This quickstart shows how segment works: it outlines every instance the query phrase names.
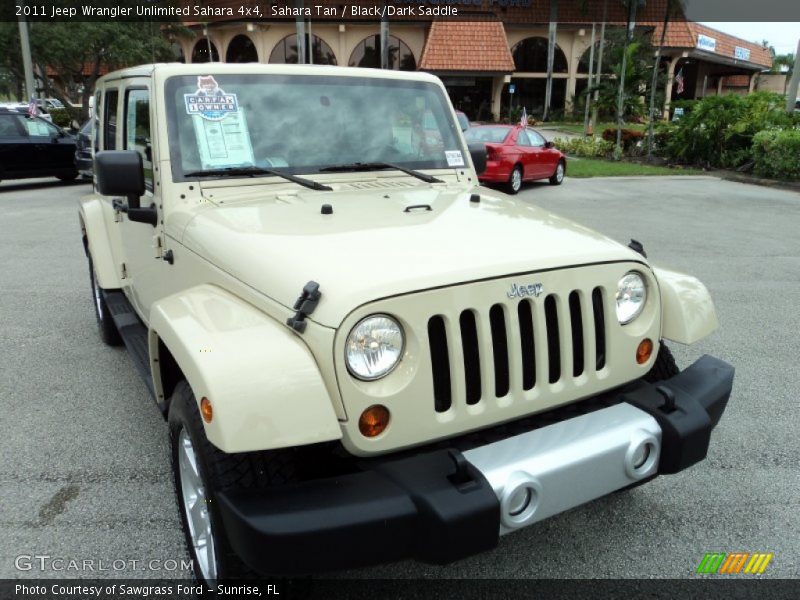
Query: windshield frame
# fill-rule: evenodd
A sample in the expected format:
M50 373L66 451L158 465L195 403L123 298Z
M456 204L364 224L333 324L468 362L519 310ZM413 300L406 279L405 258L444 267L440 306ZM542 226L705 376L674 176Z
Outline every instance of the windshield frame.
M311 84L317 83L346 86L381 87L414 88L433 93L441 102L444 121L441 130L448 129L455 146L447 150L459 150L463 158L463 165L455 166L448 166L444 154L437 166L421 165L411 162L400 164L405 168L422 171L448 171L469 168L470 164L469 154L463 138L463 134L448 97L440 85L430 81L398 78L331 75L319 75L268 73L251 72L243 73L230 73L210 70L209 74L222 80L231 76L263 81L264 84L291 85L292 83ZM178 182L243 178L278 178L273 174L253 175L223 175L207 177L185 175L198 169L183 168L180 144L169 144L169 153L173 182ZM176 139L180 106L173 100L177 88L184 84L187 77L193 78L197 75L172 75L165 80L162 92L166 110L167 131L170 139ZM310 166L278 167L274 169L290 175L331 177L335 173L323 171L327 167L337 167L337 163ZM419 162L431 162L427 159Z

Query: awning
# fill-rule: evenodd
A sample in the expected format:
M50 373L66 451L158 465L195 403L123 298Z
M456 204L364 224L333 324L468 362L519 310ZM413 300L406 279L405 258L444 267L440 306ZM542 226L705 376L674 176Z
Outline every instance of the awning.
M510 52L503 23L498 21L434 21L431 25L422 53L419 65L420 70L439 72L494 73L512 73L515 69L514 62Z

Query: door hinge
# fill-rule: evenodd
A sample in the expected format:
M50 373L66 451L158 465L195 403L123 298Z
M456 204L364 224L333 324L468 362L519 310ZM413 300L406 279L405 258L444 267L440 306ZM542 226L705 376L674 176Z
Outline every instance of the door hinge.
M121 279L126 279L127 277L127 270L126 265L125 263L121 263Z
M163 250L163 244L161 235L154 235L153 238L154 257L159 260L162 256Z

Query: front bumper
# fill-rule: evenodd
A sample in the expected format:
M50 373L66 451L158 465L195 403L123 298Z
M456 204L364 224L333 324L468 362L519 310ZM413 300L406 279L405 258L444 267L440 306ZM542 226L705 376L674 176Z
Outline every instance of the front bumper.
M248 565L262 573L294 575L347 568L409 558L443 564L496 547L499 536L622 488L642 482L659 474L676 473L706 457L711 433L724 411L732 388L734 367L705 355L687 369L669 380L653 384L638 381L604 398L605 407L489 443L459 450L456 442L453 448L424 451L407 457L365 460L362 472L262 491L228 491L220 494L220 510L232 547Z

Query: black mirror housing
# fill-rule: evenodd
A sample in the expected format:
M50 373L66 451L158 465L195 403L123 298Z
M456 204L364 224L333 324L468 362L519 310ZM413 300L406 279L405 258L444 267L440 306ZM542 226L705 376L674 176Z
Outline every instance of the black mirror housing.
M476 172L479 176L486 170L487 162L487 152L485 144L481 142L475 142L468 144L470 155Z
M132 149L127 151L101 151L96 154L94 160L94 170L97 186L97 191L103 196L123 196L127 198L129 208L139 208L139 199L145 192L145 188L143 164L141 155Z
M547 141L545 144L545 148L554 148L555 146L554 142L550 141Z

